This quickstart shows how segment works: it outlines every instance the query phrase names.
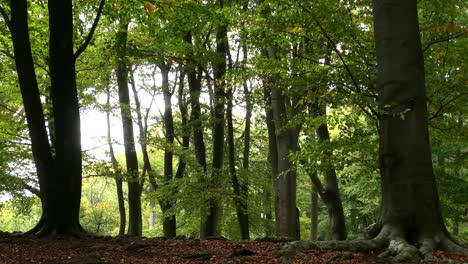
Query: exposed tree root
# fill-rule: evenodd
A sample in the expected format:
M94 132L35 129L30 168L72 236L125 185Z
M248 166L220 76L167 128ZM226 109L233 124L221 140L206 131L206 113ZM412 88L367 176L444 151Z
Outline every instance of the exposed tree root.
M375 238L371 239L360 239L345 241L296 241L286 244L280 251L279 255L289 261L296 253L304 250L317 249L329 249L341 251L364 252L387 248L384 252L379 255L379 257L390 257L395 261L399 262L406 261L413 261L421 259L428 260L435 260L434 251L440 248L446 251L468 255L468 249L461 246L452 241L448 236L441 240L438 236L430 237L422 237L413 244L407 241L405 234L401 229L390 226L385 226Z
M43 237L51 235L63 235L78 238L82 238L88 234L79 223L67 225L67 228L61 228L56 225L52 224L46 222L42 216L40 220L31 230L24 233L27 235L34 235L39 237Z

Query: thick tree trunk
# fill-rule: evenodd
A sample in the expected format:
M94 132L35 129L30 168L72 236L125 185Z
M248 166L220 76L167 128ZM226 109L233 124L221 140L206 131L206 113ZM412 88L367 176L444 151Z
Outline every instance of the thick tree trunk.
M117 160L115 157L112 141L111 135L110 112L110 91L108 86L107 88L107 105L106 103L107 108L106 112L107 132L107 140L109 149L109 153L111 160L112 167L115 173L114 177L116 185L117 198L119 210L119 216L120 220L119 225L119 236L125 235L126 219L126 215L124 198L122 182L122 173Z
M381 226L392 228L396 234L411 243L420 243L422 253L431 245L430 253L442 237L446 239L448 235L441 215L432 164L428 130L428 119L425 90L424 61L419 33L416 0L376 0L374 8L374 21L378 66L379 106L383 113L380 118L380 148L379 153L382 182L382 199Z
M73 18L71 1L48 1L49 17L49 71L51 76L52 96L55 126L53 132L56 136L56 144L55 148L56 160L54 160L47 136L43 111L37 84L30 44L27 17L27 2L22 0L10 2L11 12L11 20L8 25L12 34L16 65L32 144L33 155L39 180L43 212L40 221L30 232L42 235L53 233L69 235L77 235L84 232L79 223L79 216L81 189L81 153L79 109L76 86L75 64L73 52Z
M128 31L128 22L121 21L119 25L119 30L117 34L116 48L118 56L117 61L117 67L116 71L119 94L119 100L122 119L125 154L128 179L128 193L129 215L129 222L127 234L133 236L141 236L142 234L141 192L140 188L137 157L135 149L133 127L130 105L129 91L128 86L128 68L126 55L126 51Z
M281 251L285 257L299 250L314 248L329 248L345 250L372 250L386 246L389 248L381 256L394 256L395 261L405 261L417 259L422 256L426 259L434 259L433 251L439 248L468 255L468 249L455 243L447 231L442 218L432 165L428 128L428 121L425 90L424 63L418 25L417 0L374 0L374 30L377 52L380 119L380 144L379 155L382 189L382 207L379 225L381 229L377 236L372 240L338 241L331 243L298 242L288 245Z
M326 151L321 159L322 164L328 164L323 172L324 176L324 185L322 190L322 196L328 208L328 216L333 240L345 240L347 236L344 214L339 190L337 177L335 167L329 162L332 158L332 151ZM326 143L330 142L330 137L328 127L325 120L316 130L317 137L320 143ZM320 116L326 117L326 107L317 105L317 110Z
M54 170L54 162L45 124L45 120L34 68L34 63L31 50L28 26L28 21L27 4L26 0L10 0L11 18L11 23L10 28L12 36L13 45L15 56L16 69L28 126L32 149L33 156L39 181L41 196L45 193L54 190L46 189L48 181L54 180L53 176ZM52 217L46 215L50 210L53 201L51 195L48 195L48 200L42 199L42 216L40 221L34 229L34 233L41 229L45 218Z

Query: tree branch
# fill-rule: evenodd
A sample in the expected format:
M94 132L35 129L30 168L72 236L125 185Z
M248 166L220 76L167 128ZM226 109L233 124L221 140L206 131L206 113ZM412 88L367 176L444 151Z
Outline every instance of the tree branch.
M12 29L11 22L6 12L2 6L0 6L0 13L3 18L4 19L6 24L10 31L11 33Z
M426 44L424 48L421 50L424 52L429 49L432 45L437 44L442 42L446 42L451 40L454 39L464 36L468 35L467 34L463 32L463 33L453 35L449 35L445 38L433 40Z
M104 8L105 0L101 0L100 4L98 8L97 14L94 21L89 33L88 34L86 38L84 43L80 46L78 50L75 52L74 57L75 60L85 51L92 39L95 31L97 27L99 21L102 14L103 8Z
M34 187L27 184L26 182L22 181L22 184L24 188L32 193L42 199L40 192L40 190Z

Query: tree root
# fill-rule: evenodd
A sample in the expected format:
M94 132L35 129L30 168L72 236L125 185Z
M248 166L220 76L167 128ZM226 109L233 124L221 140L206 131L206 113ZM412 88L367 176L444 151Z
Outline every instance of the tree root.
M340 251L365 252L387 248L384 252L379 255L379 257L391 257L393 261L401 262L406 261L413 261L423 259L429 261L437 260L433 252L439 248L446 251L468 255L468 249L461 246L452 241L448 236L441 240L439 236L429 237L422 237L413 245L405 239L405 236L401 229L389 226L385 226L375 238L371 239L360 239L345 241L296 241L288 243L280 250L279 255L289 262L295 254L303 250L318 249L328 249Z

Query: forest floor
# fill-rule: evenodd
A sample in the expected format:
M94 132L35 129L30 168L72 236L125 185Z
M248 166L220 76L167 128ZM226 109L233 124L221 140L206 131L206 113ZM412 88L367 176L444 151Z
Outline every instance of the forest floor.
M38 239L32 236L8 234L0 232L0 264L7 264L13 263L56 264L69 263L78 264L118 264L127 263L131 264L156 263L218 263L222 264L235 263L287 263L276 255L284 243L247 241L213 240L183 239L173 239L169 240L154 238L110 237L93 237L78 239L72 239L56 236ZM310 250L299 253L292 259L292 263L315 263L319 264L332 263L377 263L381 264L394 263L388 259L381 259L376 256L381 252L344 254L340 252L327 250ZM438 251L436 255L444 261L436 262L419 262L422 263L468 263L468 256L450 254ZM347 260L336 260L336 256L346 255Z

